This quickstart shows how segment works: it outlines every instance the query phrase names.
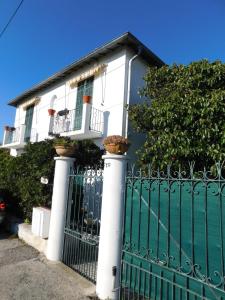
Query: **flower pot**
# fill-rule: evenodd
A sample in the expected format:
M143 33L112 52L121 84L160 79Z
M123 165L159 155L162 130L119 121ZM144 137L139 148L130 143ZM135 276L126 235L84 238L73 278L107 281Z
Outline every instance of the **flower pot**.
M49 116L54 116L55 112L55 110L53 109L48 109L48 112Z
M116 154L121 155L128 151L129 145L129 144L120 143L116 144L110 143L112 144L105 144L104 146L107 152L111 153L112 154Z
M90 103L91 99L91 96L87 95L84 95L83 98L83 103Z
M74 157L76 152L76 146L71 146L59 145L55 145L54 147L56 151L56 152L59 156L68 157Z

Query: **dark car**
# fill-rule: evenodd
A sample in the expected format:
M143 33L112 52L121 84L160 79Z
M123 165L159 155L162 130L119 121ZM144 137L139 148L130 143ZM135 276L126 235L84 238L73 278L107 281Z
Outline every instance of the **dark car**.
M1 195L0 197L0 224L2 224L4 222L6 214L6 204L3 197Z

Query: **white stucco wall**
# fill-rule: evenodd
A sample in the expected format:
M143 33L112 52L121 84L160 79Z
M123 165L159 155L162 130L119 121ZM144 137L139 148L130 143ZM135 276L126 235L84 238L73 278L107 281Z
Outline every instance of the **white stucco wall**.
M114 134L122 134L122 123L124 99L124 92L126 52L127 51L123 50L104 57L105 58L95 63L98 64L106 64L107 66L106 71L94 77L92 104L92 106L104 112L108 117L105 123L103 136ZM69 84L69 80L91 69L94 65L83 68L73 74L63 82L46 90L40 94L34 95L40 97L40 102L36 105L35 105L32 124L33 132L36 132L38 142L48 137L49 123L48 108L52 108L58 111L66 108L70 110L75 109L77 91L77 87L71 88ZM18 127L25 122L26 109L24 111L23 104L17 107L15 121L14 127ZM55 99L53 104L53 99Z
M33 98L36 96L40 97L40 102L35 106L34 111L32 127L32 134L37 137L37 142L49 138L48 134L50 117L48 115L48 109L52 108L58 111L66 108L70 110L75 109L77 93L77 87L71 87L69 81L94 67L95 65L106 64L106 70L98 75L94 77L93 90L92 105L103 112L105 117L104 124L103 137L94 139L97 145L102 147L102 142L104 137L115 134L127 136L132 143L129 153L133 160L136 149L140 147L144 140L144 136L133 132L131 126L130 122L126 122L126 113L125 106L127 99L129 61L136 54L128 49L123 49L112 53L100 59L91 65L80 69L60 83L47 89L40 93L31 97ZM138 94L138 90L144 85L143 77L146 73L148 66L146 62L138 56L132 63L131 70L130 105L144 101ZM16 108L15 126L18 127L25 122L26 111L22 104Z
M143 98L139 95L139 91L145 84L143 78L145 75L149 66L148 65L144 60L138 57L132 62L131 77L130 97L130 101L129 105L136 104L143 102ZM143 144L145 140L145 135L143 134L138 133L134 132L132 128L131 123L128 117L127 132L127 136L130 141L131 141L131 145L128 153L132 161L136 161L136 152ZM128 52L127 58L128 62L134 54L135 53Z

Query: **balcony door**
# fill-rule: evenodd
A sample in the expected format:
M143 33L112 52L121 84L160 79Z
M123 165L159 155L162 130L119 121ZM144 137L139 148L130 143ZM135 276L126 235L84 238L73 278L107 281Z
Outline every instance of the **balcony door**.
M26 110L25 123L25 131L24 140L25 142L29 142L30 140L32 127L33 115L34 109L34 105L31 105L33 106L29 106Z
M74 130L80 130L82 125L82 121L83 103L83 96L86 95L92 96L93 90L93 83L94 77L91 77L87 79L78 83L77 94L76 104L75 115L74 126Z

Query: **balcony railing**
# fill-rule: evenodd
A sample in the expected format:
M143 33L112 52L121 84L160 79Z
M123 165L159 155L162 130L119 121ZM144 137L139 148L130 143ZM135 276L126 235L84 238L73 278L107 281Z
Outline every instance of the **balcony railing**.
M21 129L20 127L16 127L18 128L14 128L9 130L5 130L5 132L3 144L9 144L19 142Z
M24 125L20 125L19 127L15 128L9 128L9 129L4 131L3 144L2 146L8 148L6 147L13 148L23 148L26 143L29 142L36 142L37 140L37 133L36 129L32 128L29 132L26 132L26 126Z
M64 113L62 114L57 114L54 118L53 122L53 126L52 130L53 134L59 134L63 132L74 131L72 130L77 130L81 129L82 116L81 111L80 109L75 109L73 110L64 110Z
M61 111L55 116L50 120L50 133L56 134L69 133L73 132L75 136L76 135L81 134L79 135L87 136L90 132L94 132L100 134L103 132L103 126L104 122L103 117L103 112L100 110L95 108L89 104L84 104L82 108L71 110L67 110Z
M103 113L102 111L93 107L91 109L90 120L90 124L89 129L96 132L103 132L103 126L104 122Z

